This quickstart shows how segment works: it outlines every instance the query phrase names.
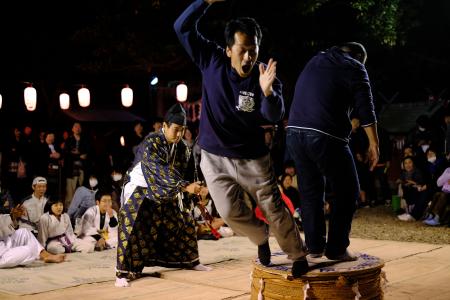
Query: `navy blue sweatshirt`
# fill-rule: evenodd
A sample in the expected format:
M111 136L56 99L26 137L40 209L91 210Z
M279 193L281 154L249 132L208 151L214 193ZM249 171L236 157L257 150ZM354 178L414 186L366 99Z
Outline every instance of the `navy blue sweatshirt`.
M348 142L351 131L350 113L354 112L355 117L359 118L362 127L370 126L376 122L373 102L369 79L364 65L352 58L337 47L333 47L327 51L319 53L309 61L301 73L297 81L294 96L289 115L288 127L292 127L316 130Z
M262 125L269 122L274 123L280 120L284 113L284 107L281 84L277 78L273 84L273 94L268 97L265 97L259 84L259 75L258 62L254 67L249 77L241 78L231 66L231 59L227 57L224 49L215 43L204 38L197 30L197 23L209 5L202 0L197 0L186 9L174 24L174 28L181 43L193 61L200 69L203 76L201 117L198 142L201 148L213 154L226 157L251 159L261 157L269 152L264 142Z

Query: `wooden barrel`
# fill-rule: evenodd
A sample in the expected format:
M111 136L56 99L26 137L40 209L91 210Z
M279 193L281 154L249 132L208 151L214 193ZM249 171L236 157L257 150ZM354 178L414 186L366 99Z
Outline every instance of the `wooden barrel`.
M376 257L361 253L357 254L359 260L348 262L339 262L328 260L325 257L320 259L315 259L313 263L309 261L310 271L298 279L293 279L291 273L292 261L288 260L286 256L283 252L272 253L272 264L266 267L260 264L257 259L254 263L254 268L252 272L251 297L252 300L293 299L291 300L318 299L383 299L383 292L386 280L384 273L381 269L384 265L383 261Z

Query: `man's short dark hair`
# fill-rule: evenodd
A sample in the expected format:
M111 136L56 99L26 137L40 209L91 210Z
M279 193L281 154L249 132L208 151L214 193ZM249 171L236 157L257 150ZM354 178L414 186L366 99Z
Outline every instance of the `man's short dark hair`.
M365 48L362 44L355 42L346 42L339 46L340 49L347 53L353 58L364 64L367 58L367 53Z
M111 192L105 189L99 189L95 194L95 200L100 202L101 198L104 196L111 196Z
M255 19L248 17L244 17L240 18L234 19L228 22L225 28L225 39L226 45L230 48L235 44L234 36L236 32L241 32L245 34L250 37L256 37L258 45L260 44L262 38L262 34L261 29Z

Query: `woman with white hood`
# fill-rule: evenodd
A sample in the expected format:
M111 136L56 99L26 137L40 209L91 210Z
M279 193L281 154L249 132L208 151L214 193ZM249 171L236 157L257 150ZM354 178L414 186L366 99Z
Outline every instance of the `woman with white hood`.
M76 230L77 224L77 219L80 219L88 208L96 205L95 200L95 194L97 191L98 181L96 175L92 175L85 177L85 178L82 186L78 187L76 190L73 198L68 209L68 214L73 225Z

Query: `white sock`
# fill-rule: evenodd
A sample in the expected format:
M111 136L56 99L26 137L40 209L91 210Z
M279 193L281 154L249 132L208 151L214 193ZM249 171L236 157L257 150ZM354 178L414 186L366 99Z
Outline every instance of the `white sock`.
M196 271L210 271L213 269L210 267L206 266L202 264L197 264L199 265L194 266L192 269Z
M129 284L126 278L120 278L116 277L115 286L116 287L129 287Z

